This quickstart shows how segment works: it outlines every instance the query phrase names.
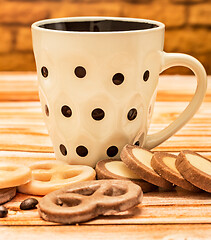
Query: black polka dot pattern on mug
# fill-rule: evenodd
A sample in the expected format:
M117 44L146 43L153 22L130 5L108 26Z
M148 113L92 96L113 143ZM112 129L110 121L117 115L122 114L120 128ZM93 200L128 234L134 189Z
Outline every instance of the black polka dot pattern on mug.
M59 148L60 146L60 151L62 154L62 155L66 156L67 155L67 151L66 147L62 144L60 144Z
M128 120L132 121L133 120L137 117L137 110L135 108L131 108L133 109L130 109L127 116Z
M85 67L79 66L75 68L75 75L79 78L84 78L86 75L86 69L84 68Z
M68 118L72 116L72 111L69 106L65 105L63 107L62 105L61 111L64 116Z
M107 149L107 153L108 157L112 157L116 156L118 152L118 148L115 146L111 146Z
M84 157L88 155L88 149L84 146L81 145L76 148L76 152L80 157Z
M99 121L103 119L105 115L104 111L102 109L98 108L97 108L93 110L91 114L93 119Z
M41 69L42 76L45 78L49 77L48 76L48 70L44 65Z
M149 70L147 70L144 72L143 79L145 82L149 79L149 74L150 76Z
M115 85L119 85L123 83L124 79L124 75L121 73L117 73L113 76L112 80Z

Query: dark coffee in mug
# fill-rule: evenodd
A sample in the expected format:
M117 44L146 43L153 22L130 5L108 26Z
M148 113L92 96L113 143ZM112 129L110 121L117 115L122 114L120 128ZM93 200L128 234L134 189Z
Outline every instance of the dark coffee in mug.
M38 26L47 29L65 31L89 32L107 32L130 31L141 30L150 29L158 27L158 25L150 23L144 22L131 22L127 21L109 20L101 20L97 21L78 21L49 23Z

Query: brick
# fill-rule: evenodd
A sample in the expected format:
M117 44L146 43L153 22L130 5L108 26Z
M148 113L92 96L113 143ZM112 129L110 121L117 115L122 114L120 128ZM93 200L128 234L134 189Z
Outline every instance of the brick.
M211 31L208 31L210 30L205 28L203 29L193 29L188 29L168 30L167 29L165 36L165 50L168 52L173 52L194 53L201 54L204 53L211 52Z
M2 3L1 1L0 14L0 22L3 23L27 24L31 24L35 21L46 18L48 17L49 7L53 5L46 2L35 2L37 3L32 2L18 1L11 2L7 1L3 1Z
M192 54L192 56L199 60L201 62L205 69L207 74L210 75L211 73L211 65L209 64L211 60L211 53L206 53L204 54ZM184 67L179 66L181 67L176 66L178 67L173 67L168 69L163 72L163 74L172 74L189 75L194 73L189 69Z
M155 20L163 22L167 27L176 27L184 25L186 20L185 13L186 15L186 7L183 5L175 4L171 4L170 0L155 0L147 4L132 4L124 3L124 7L123 5L122 12L123 16L127 16L139 18L143 18Z
M31 31L30 27L20 27L17 32L16 41L15 51L16 50L23 51L32 50L32 40Z
M201 62L205 69L208 75L211 75L211 63L210 65L211 59L211 52L210 52L208 53L207 53L199 55L195 55L196 58Z
M0 71L35 71L35 62L34 57L32 52L25 53L21 52L11 52L13 53L1 54L0 55Z
M211 26L211 5L210 3L206 3L204 4L199 4L190 6L189 12L189 16L188 23L192 25L198 25Z
M118 1L96 1L90 2L82 1L76 2L78 1L67 1L59 2L55 1L35 2L10 1L12 2L4 1L1 3L0 14L0 22L5 23L11 23L30 24L38 20L47 18L51 17L84 16L118 16L133 17L148 18L156 20L162 21L168 26L182 26L185 22L185 6L176 4L171 4L169 0L154 0L147 3L144 1L137 1L137 5L130 2Z
M206 0L170 0L174 3L186 4L190 4L201 3L208 1Z
M149 3L153 1L154 0L124 0L122 1L133 3L139 3L140 4L145 3ZM120 1L121 1L122 0L120 0Z
M191 70L187 68L180 66L175 66L177 67L173 67L166 69L163 73L162 71L162 75L175 75L173 74L180 75L189 75L193 74Z
M10 28L6 27L0 27L0 53L5 53L11 51L12 47L12 32Z
M57 8L52 9L50 15L51 18L64 17L84 16L120 16L121 10L121 2L117 2L113 1L115 2L91 2L88 4L85 2L78 2L80 3L74 2L72 3L68 2L64 2L61 4L57 6Z

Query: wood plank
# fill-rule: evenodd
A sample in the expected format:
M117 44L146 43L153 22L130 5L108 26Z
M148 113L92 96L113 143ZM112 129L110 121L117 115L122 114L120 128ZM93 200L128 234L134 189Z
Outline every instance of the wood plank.
M13 73L9 72L0 72L0 101L39 101L38 90L38 86L36 74L35 72L17 72ZM196 80L194 76L169 75L161 75L159 79L158 90L157 101L189 101L194 93L196 86ZM206 96L204 101L211 101L211 76L208 76L208 87Z
M193 76L169 75L161 75L159 79L158 90L157 101L190 101L195 91L196 87L196 78ZM208 76L208 83L206 95L204 101L211 101L211 76Z
M5 72L1 72L0 75L0 101L28 101L28 100L32 101L36 101L39 99L38 92L38 86L36 74L33 72L24 72L17 73Z
M81 225L88 225L103 224L107 225L112 224L156 224L173 223L171 224L180 223L186 223L188 220L188 223L211 223L211 201L210 194L206 193L191 194L185 191L181 191L177 192L175 191L173 192L155 192L144 194L143 203L137 207L127 211L110 216L101 216L95 219ZM23 194L18 193L16 197L11 201L4 205L9 209L8 217L0 219L0 225L17 225L15 226L28 225L32 226L35 225L58 225L57 223L53 223L44 221L40 218L36 209L28 211L19 210L19 206L22 201L30 196ZM39 201L41 197L37 196L36 197Z
M179 114L187 107L188 103L189 102L180 102L174 101L176 102L171 102L165 101L167 102L156 102L155 105L153 113L152 122L152 123L156 122L157 123L166 123L168 124L175 119L176 119ZM202 104L194 116L189 122L190 123L207 124L211 123L211 117L210 119L211 114L211 110L210 106L211 102L203 102Z
M55 156L54 153L47 153L35 152L13 151L0 151L0 161L12 162L27 165L33 163L37 161L46 160L55 160Z
M27 165L33 163L37 161L48 160L55 160L55 156L53 152L52 153L38 152L33 152L15 151L0 151L0 161L4 161L17 163ZM206 157L211 159L211 151L207 151L209 152L200 152L200 154ZM179 151L175 152L170 151L169 153L171 153L177 155L179 154ZM162 149L159 150L162 151Z
M30 235L30 240L37 240L38 238L44 240L48 239L55 240L66 240L75 239L82 240L87 239L98 240L113 239L126 240L130 239L137 240L144 239L148 240L151 239L156 240L161 239L165 240L184 239L190 240L191 239L209 239L211 234L211 229L209 224L181 224L175 225L163 224L161 225L121 225L123 226L115 225L99 225L87 226L83 225L65 226L39 226L41 227L33 226L20 226L0 227L1 235L1 239L13 239L20 240L28 238Z
M19 133L15 134L0 134L0 150L14 151L23 151L36 152L40 152L53 153L53 148L49 136L42 136L30 134L22 134ZM187 149L199 152L210 151L211 141L211 137L196 137L190 136L185 138L177 136L173 136L168 140L161 144L157 147L152 150L155 151L160 151L177 152L182 150Z
M40 103L38 102L0 102L0 150L14 151L49 152L53 152L52 144L48 135L47 128L46 128L42 117ZM204 102L194 117L184 127L168 140L160 145L155 150L169 151L176 152L185 149L191 149L197 151L203 152L211 150L211 102ZM152 133L158 131L166 126L176 118L180 112L184 109L188 102L156 102L155 108L149 133Z

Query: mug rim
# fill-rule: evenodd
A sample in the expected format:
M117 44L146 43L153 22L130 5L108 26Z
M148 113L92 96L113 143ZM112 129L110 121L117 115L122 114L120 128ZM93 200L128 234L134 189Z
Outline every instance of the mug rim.
M154 31L158 31L162 29L165 29L165 24L161 22L153 20L147 19L136 18L120 17L114 17L94 16L84 16L82 17L72 17L56 18L46 19L34 22L31 26L32 29L35 30L47 32L61 33L72 34L98 35L103 34L111 34L128 33L126 34L133 33ZM110 20L128 22L137 22L153 24L158 26L154 28L135 30L114 31L100 32L78 31L69 31L63 30L49 29L41 27L41 25L53 23L63 22L84 21L98 21L101 20Z

